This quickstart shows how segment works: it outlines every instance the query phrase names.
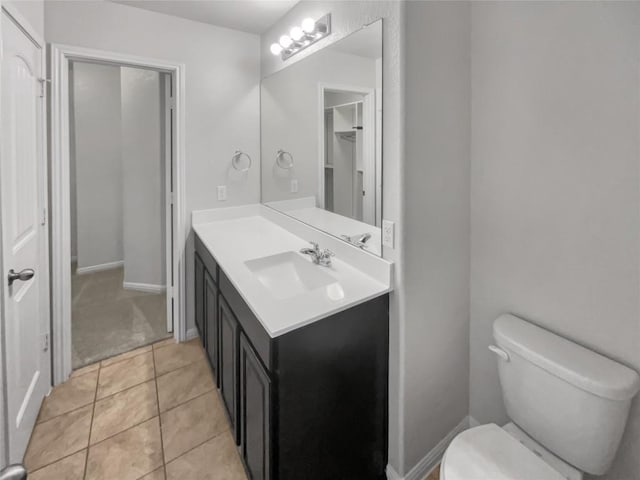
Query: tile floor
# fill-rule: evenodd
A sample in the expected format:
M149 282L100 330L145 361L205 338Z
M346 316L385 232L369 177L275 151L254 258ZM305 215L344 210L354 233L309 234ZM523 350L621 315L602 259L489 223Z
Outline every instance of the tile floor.
M72 271L72 345L73 367L78 368L144 345L150 344L168 336L166 325L166 294L152 294L123 288L124 268L118 268L99 272L77 275L73 266Z
M424 479L427 480L439 480L440 478L440 465L439 465Z
M75 371L67 382L55 388L43 403L24 461L29 473L29 480L185 480L246 480L246 476L206 359L198 339L178 345L171 338L158 343L131 351Z

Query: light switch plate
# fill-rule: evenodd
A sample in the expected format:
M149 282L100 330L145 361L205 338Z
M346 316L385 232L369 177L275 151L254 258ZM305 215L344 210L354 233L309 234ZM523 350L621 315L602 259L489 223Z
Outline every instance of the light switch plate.
M218 201L226 201L227 199L227 187L224 185L222 185L217 187L217 197Z
M292 179L290 185L291 194L292 193L297 193L298 191L298 180L296 179Z
M382 225L382 245L390 248L394 248L394 222L387 220L383 220Z

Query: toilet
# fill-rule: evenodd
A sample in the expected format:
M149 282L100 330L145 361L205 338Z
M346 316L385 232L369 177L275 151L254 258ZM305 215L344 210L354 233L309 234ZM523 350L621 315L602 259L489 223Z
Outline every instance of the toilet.
M584 473L603 475L610 468L623 434L632 400L640 388L640 378L636 372L629 368L511 314L504 314L494 322L493 333L495 344L488 348L497 355L500 381L505 405L510 422L501 427L495 424L479 425L457 435L446 450L441 463L440 479L448 480L581 480Z

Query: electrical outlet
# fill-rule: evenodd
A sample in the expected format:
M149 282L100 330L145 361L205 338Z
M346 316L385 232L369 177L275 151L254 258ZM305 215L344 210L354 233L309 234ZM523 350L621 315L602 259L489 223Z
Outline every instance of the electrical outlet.
M382 225L382 237L383 235L382 242L383 246L394 248L394 222L386 220L383 220Z
M296 179L292 179L290 185L291 194L292 193L297 193L298 191L298 180Z
M227 199L227 187L224 185L222 185L217 187L217 197L218 201L226 201Z

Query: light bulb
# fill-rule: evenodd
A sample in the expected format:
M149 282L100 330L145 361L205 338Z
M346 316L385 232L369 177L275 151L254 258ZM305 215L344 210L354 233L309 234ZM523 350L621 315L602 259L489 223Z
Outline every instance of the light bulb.
M283 48L279 43L274 43L270 46L270 50L273 55L278 55L282 52Z
M299 27L298 28L297 26L292 28L290 32L290 36L294 41L298 41L302 39L304 35L304 31Z
M316 21L311 18L308 18L304 19L301 25L303 31L306 33L310 34L314 32L316 28Z
M282 35L279 40L279 44L285 49L289 48L293 42L291 38L287 35Z

